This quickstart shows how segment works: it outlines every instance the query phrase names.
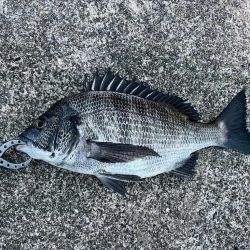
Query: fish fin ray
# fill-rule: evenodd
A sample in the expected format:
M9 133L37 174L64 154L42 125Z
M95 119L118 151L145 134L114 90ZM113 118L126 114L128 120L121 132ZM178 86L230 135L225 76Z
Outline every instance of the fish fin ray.
M198 113L191 104L187 102L181 98L175 95L166 94L154 89L151 89L147 84L134 81L134 80L130 81L120 77L118 74L114 74L108 69L105 74L101 78L97 70L94 76L93 80L87 83L86 91L111 91L115 92L128 94L140 97L145 99L150 100L155 102L168 104L176 108L180 112L188 117L190 121L198 121L200 118Z
M247 111L247 107L245 89L238 93L228 105L214 122L217 126L224 130L223 135L223 139L220 143L220 146L232 149L245 154L250 154L250 133L247 127L246 119Z
M102 176L98 175L96 176L103 184L103 185L114 192L118 193L123 196L125 196L126 192L125 184L121 181L109 178Z
M109 91L115 91L118 84L122 79L117 73L113 78L108 85L106 90Z
M189 158L180 163L182 165L176 169L171 171L170 173L178 176L191 178L194 174L194 167L195 169L196 162L198 158L198 152L195 152L191 154Z
M111 179L117 180L125 182L135 182L142 181L142 178L138 176L134 175L128 175L116 174L100 173L99 174L99 175L107 177Z
M129 144L123 144L107 142L87 141L87 142L89 146L89 158L92 158L102 162L116 163L117 162L127 162L135 159L138 158L149 156L159 156L159 154L152 149L146 147Z

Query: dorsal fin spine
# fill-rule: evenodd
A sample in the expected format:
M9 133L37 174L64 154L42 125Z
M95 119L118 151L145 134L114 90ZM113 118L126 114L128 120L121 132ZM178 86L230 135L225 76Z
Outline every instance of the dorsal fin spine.
M93 84L91 88L92 91L95 90L95 86L97 81L96 76L93 81Z
M124 93L128 94L132 93L131 92L134 88L134 83L132 80L125 88L123 91Z
M141 88L141 84L139 85L135 88L132 90L130 94L133 95L137 92L137 90Z
M142 91L140 95L140 97L145 98L150 92L151 94L151 89L148 87L146 87L145 90Z
M102 80L100 86L99 90L105 90L104 85L109 73L109 71L107 71Z
M112 90L112 86L115 81L117 80L118 76L119 75L115 75L113 79L114 80L110 80L112 81L108 84L107 89L108 91Z
M159 97L163 94L159 92L152 100L154 100L154 101L159 99Z
M156 94L157 96L158 91L157 90L153 90L152 92L148 94L145 98L149 98L152 99Z
M116 90L117 92L121 92L125 89L127 81L126 81L124 77L119 84Z

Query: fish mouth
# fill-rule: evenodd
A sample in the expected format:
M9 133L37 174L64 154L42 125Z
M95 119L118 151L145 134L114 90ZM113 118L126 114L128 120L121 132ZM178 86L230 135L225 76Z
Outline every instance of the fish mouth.
M24 150L28 147L31 147L33 145L34 141L29 138L22 135L19 135L16 139L20 140L20 141L24 143L20 145L15 146L17 147L15 148L19 151L26 153L26 150Z
M35 142L29 138L22 135L21 135L17 137L17 139L23 142L24 142L25 145L33 144Z

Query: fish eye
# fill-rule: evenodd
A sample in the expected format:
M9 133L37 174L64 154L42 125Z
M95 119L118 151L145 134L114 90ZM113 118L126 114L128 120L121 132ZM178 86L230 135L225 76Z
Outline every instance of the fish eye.
M45 127L46 127L47 123L45 119L38 119L36 122L36 124L37 128L41 129Z

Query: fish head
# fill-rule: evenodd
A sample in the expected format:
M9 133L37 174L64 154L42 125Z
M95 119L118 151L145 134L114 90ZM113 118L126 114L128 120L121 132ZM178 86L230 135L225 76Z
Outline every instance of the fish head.
M21 151L28 154L31 158L42 160L54 165L60 164L72 151L79 142L79 133L77 127L79 123L79 119L77 113L73 110L65 103L59 102L51 107L50 109L39 117L27 128L17 137L26 144L17 146L17 150Z

